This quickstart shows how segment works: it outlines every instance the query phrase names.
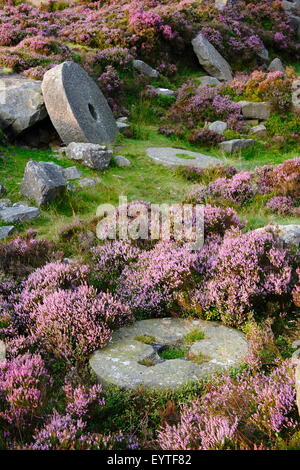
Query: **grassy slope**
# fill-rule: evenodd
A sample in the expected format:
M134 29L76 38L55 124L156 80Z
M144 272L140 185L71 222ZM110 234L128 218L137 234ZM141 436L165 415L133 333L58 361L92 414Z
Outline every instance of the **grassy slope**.
M227 164L234 164L240 169L252 169L259 165L276 164L298 155L297 149L287 152L275 150L268 151L261 145L254 149L249 149L229 160L217 149L207 150L193 146L186 141L162 136L157 131L159 124L159 113L163 111L164 105L160 106L144 98L139 100L133 95L129 95L127 99L131 114L130 120L135 132L135 138L129 139L120 135L115 150L115 155L122 154L131 160L132 166L128 168L118 168L113 166L102 172L93 171L76 164L82 170L84 176L95 177L101 177L101 181L93 188L78 189L76 193L70 193L60 201L57 201L41 211L41 218L18 226L20 231L30 226L38 230L39 235L55 240L58 228L70 223L75 216L89 220L95 215L98 205L105 203L117 204L120 195L126 195L128 200L141 199L156 203L169 203L181 201L191 184L177 174L175 170L164 167L155 163L146 156L146 149L150 146L169 146L193 150L219 157ZM31 159L39 161L52 161L65 167L74 165L75 163L65 158L56 158L50 150L33 150L9 146L1 148L3 159L0 158L0 182L8 188L9 192L7 196L14 202L24 199L19 192L19 183L22 178L26 162ZM263 198L257 198L252 204L239 210L240 214L249 221L249 228L259 227L271 221L282 223L300 223L300 219L284 218L271 215L264 209ZM157 86L168 86L176 88L189 77L195 78L198 74L192 71L188 73L185 71L172 83L165 79L155 84Z

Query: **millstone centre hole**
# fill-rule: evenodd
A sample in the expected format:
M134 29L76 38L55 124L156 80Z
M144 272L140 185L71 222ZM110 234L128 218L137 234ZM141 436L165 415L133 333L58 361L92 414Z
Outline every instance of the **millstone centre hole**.
M98 118L97 112L96 111L93 105L89 103L88 106L88 110L89 108L90 113L94 120L97 120Z

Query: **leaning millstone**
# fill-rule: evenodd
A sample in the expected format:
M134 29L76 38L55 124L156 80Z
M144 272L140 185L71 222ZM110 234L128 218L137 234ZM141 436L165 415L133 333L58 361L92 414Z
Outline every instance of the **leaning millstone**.
M82 187L92 187L97 185L97 181L95 179L91 178L82 178L82 179L78 181L79 186Z
M234 140L225 141L220 143L219 145L222 151L226 152L227 153L233 153L254 145L258 143L255 140L251 139L232 139Z
M45 118L47 114L41 89L41 83L35 80L27 79L19 75L0 75L0 128L10 135L16 136Z
M281 240L285 243L289 244L300 245L300 225L292 224L288 225L270 225L254 230L257 231L265 231L273 233Z
M209 156L200 153L169 147L152 147L147 149L148 156L154 160L154 162L162 164L169 167L186 166L195 166L201 168L207 168L213 166L219 165L223 165L222 160Z
M212 131L216 132L218 134L223 135L227 128L228 127L226 122L220 121L216 121L210 124L209 124L208 128Z
M21 193L30 200L34 200L38 206L40 206L51 202L64 194L66 187L66 181L63 174L63 169L59 166L51 162L43 162L29 161L26 166L23 180L21 186Z
M110 144L114 142L118 130L111 110L103 94L97 85L79 65L71 61L67 61L49 70L44 76L42 87L44 97L47 110L53 124L64 143L68 144L72 142L83 142L99 144Z
M131 162L126 157L119 155L114 158L114 160L115 164L119 167L127 167L131 166Z
M210 42L200 33L192 40L193 50L197 56L200 63L207 72L214 77L218 79L223 81L227 81L232 80L232 72L230 66L227 62Z
M0 210L11 206L12 204L10 200L11 199L0 199Z
M78 161L84 165L97 170L102 170L108 167L111 161L113 152L100 145L88 143L78 143L72 142L67 146L66 150L66 154L67 158Z
M7 190L4 185L0 184L0 196L2 196L6 194L7 192Z
M1 210L0 211L0 220L7 223L12 223L23 222L31 220L37 218L40 214L38 209L34 207L28 207L23 206L19 207L11 207Z
M167 318L138 321L132 326L122 328L112 334L112 339L107 347L95 352L90 359L90 364L96 375L99 382L105 384L112 384L129 389L135 389L142 385L147 388L175 389L189 382L208 377L224 369L238 366L243 360L247 354L248 348L244 335L240 332L215 322L210 322L201 320ZM196 329L201 329L204 335L204 339L195 342L186 360L176 359L162 361L158 354L159 345L164 347L180 343L188 333ZM153 344L146 344L139 340L144 336L153 337ZM201 363L192 362L195 356L203 358ZM144 361L149 362L147 367Z
M251 128L250 131L251 133L260 138L266 138L267 136L267 130L265 125L261 124L262 125L258 125Z
M271 72L279 71L284 73L285 71L284 67L280 58L276 58L272 60L268 67L268 70Z
M6 350L5 343L2 341L0 341L0 363L1 363L5 362L6 358Z
M271 106L269 102L257 102L241 101L237 103L241 106L241 108L243 116L247 119L253 119L266 120L270 117L271 111Z
M73 166L74 167L70 167L63 169L63 173L66 180L72 180L80 178L82 176L82 172L77 167Z
M4 239L9 236L15 231L15 227L13 226L0 226L0 240Z
M141 60L135 60L134 59L133 64L134 69L135 69L142 74L149 77L150 78L158 78L159 76L159 72Z
M220 80L217 79L217 78L209 76L203 76L198 79L200 80L202 87L203 85L210 86L216 86L221 84Z

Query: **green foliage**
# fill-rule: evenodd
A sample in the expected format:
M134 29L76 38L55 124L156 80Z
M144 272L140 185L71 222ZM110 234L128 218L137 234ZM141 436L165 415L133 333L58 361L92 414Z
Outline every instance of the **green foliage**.
M199 341L205 338L205 335L202 329L198 328L191 331L183 338L183 342L187 344L191 344L197 341Z
M142 336L136 336L134 339L137 341L141 342L145 344L151 344L156 342L156 338L154 336L144 335Z
M186 348L179 346L171 346L159 352L160 357L166 360L176 359L185 357L187 352Z

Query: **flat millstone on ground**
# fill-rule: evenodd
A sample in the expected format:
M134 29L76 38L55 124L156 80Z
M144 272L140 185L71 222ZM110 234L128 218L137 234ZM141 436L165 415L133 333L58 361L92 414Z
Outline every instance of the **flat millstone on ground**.
M165 165L169 167L186 166L193 166L201 168L206 168L218 165L218 166L223 165L223 161L214 157L199 153L191 151L169 147L149 147L147 151L148 156L156 162ZM183 158L179 155L186 155L186 158Z
M90 359L90 364L96 375L99 382L103 384L112 384L129 389L133 389L143 386L153 388L175 389L188 382L207 377L222 369L237 366L247 354L248 346L243 334L236 330L224 326L218 323L199 320L165 318L138 321L132 327L124 327L113 333L111 342L106 348L96 351ZM162 362L152 345L146 344L134 338L147 335L154 337L156 342L166 345L172 345L183 340L186 334L195 329L201 329L204 333L204 339L194 342L189 352L196 355L201 354L204 362L200 364L188 360L178 359L173 359ZM154 366L146 366L139 363L146 360L153 361Z

